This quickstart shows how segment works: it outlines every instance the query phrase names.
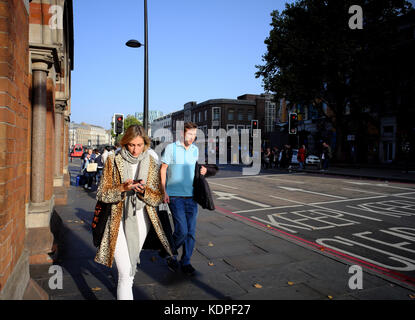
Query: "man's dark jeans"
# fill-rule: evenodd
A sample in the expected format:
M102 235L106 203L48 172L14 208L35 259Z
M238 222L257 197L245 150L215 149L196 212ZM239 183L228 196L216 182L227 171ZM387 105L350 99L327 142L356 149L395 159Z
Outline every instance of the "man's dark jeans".
M197 219L198 208L197 204L192 197L177 197L171 196L169 207L172 214L174 225L174 230L173 237L175 248L176 250L183 246L183 253L181 259L181 265L189 265L195 244L196 221Z

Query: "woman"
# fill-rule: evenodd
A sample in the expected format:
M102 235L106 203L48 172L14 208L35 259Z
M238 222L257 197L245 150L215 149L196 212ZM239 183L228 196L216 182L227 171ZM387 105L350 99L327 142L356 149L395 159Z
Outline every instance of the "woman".
M300 170L303 170L305 167L306 152L306 148L305 145L302 145L298 151L297 158L297 159L299 163Z
M271 165L271 149L268 147L265 152L264 155L265 169L269 169Z
M85 183L84 188L90 190L92 189L92 184L95 173L96 172L87 172L87 170L88 164L93 163L94 163L94 158L92 155L92 149L87 149L85 154L84 155L82 160L83 160L82 168L81 170L85 178Z
M142 126L134 125L128 128L120 143L122 148L118 154L108 156L104 169L102 179L97 192L97 200L112 204L111 213L108 219L102 239L95 258L96 262L111 267L115 259L119 276L117 290L117 300L133 300L132 287L137 263L139 263L139 255L150 230L156 232L159 247L163 249L171 256L171 249L156 212L156 207L163 201L163 195L160 188L159 168L153 153L149 152L150 140Z

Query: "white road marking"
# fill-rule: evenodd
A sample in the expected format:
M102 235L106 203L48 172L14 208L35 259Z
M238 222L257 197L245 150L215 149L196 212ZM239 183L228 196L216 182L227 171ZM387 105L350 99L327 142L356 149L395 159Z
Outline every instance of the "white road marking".
M305 205L293 205L291 206L287 206L273 207L258 209L243 210L237 211L232 211L235 213L239 213L254 212L268 210L282 209L287 208L303 207Z
M376 192L369 191L360 189L350 188L342 188L342 190L353 191L367 193L371 194L375 194L385 196L390 196L387 194Z
M392 186L388 184L384 183L383 184L379 183L377 184L362 182L344 181L345 182L351 184L361 185L365 185L377 187L391 188L395 189L408 190L414 191L414 188L408 188Z
M217 200L230 200L234 199L238 200L251 204L264 208L268 208L271 206L265 204L253 201L243 198L240 197L235 194L225 193L227 192L212 191L218 196Z
M301 184L305 184L305 182L298 181L294 181L286 180L278 178L265 177L265 179L276 181L279 181L289 183Z
M384 198L387 196L373 196L373 197L355 198L348 199L344 200L338 200L322 202L318 202L310 203L309 205L329 204L334 203L346 202L353 201L367 200L372 199Z
M390 265L386 265L377 261L370 259L342 249L335 246L327 244L326 241L336 242L350 247L354 247L355 245L364 247L370 250L377 251L379 252L381 250L347 239L342 237L336 236L333 238L321 238L316 240L315 242L321 245L335 250L360 259L384 268L402 271L411 271L415 269L415 265L409 261L407 261L411 259L387 252L383 251L381 252L387 254L388 259L402 263L405 267L398 267Z
M399 194L388 193L388 194L377 192L369 191L360 189L350 188L341 188L344 190L361 192L365 193L382 195L383 196L393 197L397 197L414 200L414 197L408 197L404 195L415 194L415 192L397 193Z
M382 220L370 217L360 215L342 211L340 210L333 209L329 209L325 207L304 203L297 201L284 198L271 195L270 197L283 200L290 202L291 202L304 205L306 206L310 206L326 210L330 210L334 212L345 214L362 218L374 221L382 221Z
M317 192L301 189L297 188L285 187L279 186L279 188L289 191L303 192L308 193L315 194L323 196L336 198L341 199L347 199L347 198L339 196L331 195Z
M217 183L216 183L209 181L209 184L216 185L232 189L234 189L238 190L238 188L234 187L221 184Z

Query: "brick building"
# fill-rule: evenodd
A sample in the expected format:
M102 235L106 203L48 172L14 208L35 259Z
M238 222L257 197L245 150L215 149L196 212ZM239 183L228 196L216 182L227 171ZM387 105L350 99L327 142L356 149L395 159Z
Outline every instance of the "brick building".
M111 131L99 126L83 123L79 124L72 122L69 125L69 146L72 147L77 144L81 144L85 147L94 148L101 148L104 146L111 145Z
M266 143L269 139L270 134L275 130L276 116L276 105L273 101L272 95L266 94L257 95L249 94L239 96L235 99L211 99L200 103L190 102L185 104L183 110L172 113L171 117L172 121L172 128L173 134L175 134L177 121L191 121L197 124L199 128L207 135L209 129L219 129L221 128L226 130L235 129L239 131L243 129L251 130L251 120L257 120L259 125L257 129L261 129L262 140Z
M70 110L71 72L73 68L73 21L72 0L9 0L0 2L0 194L1 209L0 214L0 299L20 299L36 285L30 279L29 264L50 264L52 260L48 253L55 249L51 226L54 205L66 203L66 188L69 184L67 148Z

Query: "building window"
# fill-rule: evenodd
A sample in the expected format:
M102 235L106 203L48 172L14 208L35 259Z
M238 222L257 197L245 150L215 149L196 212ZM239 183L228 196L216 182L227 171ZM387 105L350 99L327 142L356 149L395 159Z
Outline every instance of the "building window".
M276 112L275 103L274 103L267 101L265 104L265 131L268 132L273 132L274 126L274 122L276 118Z
M213 113L213 121L220 121L220 107L215 107L212 109Z
M244 110L240 109L238 111L238 119L239 121L243 121L244 115L243 111Z
M234 111L233 109L229 109L228 112L228 121L230 121L234 120Z
M251 109L249 110L248 111L248 121L253 120L253 110Z
M208 113L206 109L204 112L204 121L208 121Z
M202 120L202 112L199 112L198 115L198 122L201 122Z

